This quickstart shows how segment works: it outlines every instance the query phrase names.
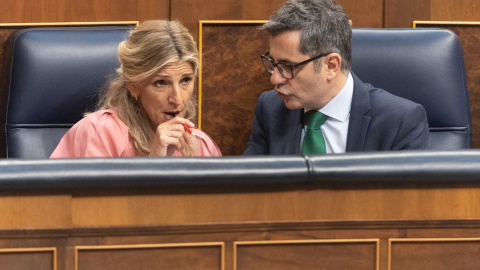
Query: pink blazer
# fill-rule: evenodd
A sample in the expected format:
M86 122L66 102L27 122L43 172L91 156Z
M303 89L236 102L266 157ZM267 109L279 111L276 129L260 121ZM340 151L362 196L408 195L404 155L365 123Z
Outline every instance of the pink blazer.
M96 111L84 118L74 125L64 136L50 157L51 158L69 158L92 157L132 157L136 155L133 145L130 140L128 128L119 118L114 109ZM202 131L195 129L195 134L200 138L199 145L198 156L222 156L221 151L212 139ZM181 156L180 152L175 151L174 156Z

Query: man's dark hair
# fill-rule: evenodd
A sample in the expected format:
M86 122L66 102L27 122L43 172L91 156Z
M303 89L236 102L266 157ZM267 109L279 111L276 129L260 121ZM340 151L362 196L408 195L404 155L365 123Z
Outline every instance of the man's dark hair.
M304 54L307 54L313 57L322 53L338 53L342 59L341 67L342 71L349 71L351 68L351 46L352 32L349 20L342 7L335 0L289 0L280 9L271 16L269 21L262 26L261 29L267 31L272 37L287 31L301 31L299 51Z

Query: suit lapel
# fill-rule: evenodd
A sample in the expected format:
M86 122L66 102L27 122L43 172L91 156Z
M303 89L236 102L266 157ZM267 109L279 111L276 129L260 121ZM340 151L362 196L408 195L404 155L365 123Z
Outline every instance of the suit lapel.
M288 128L287 137L286 135L284 154L292 154L292 155L300 153L300 146L301 134L303 126L303 108L298 110L291 110L288 116L285 120L288 124L289 122Z
M365 143L368 128L371 118L367 113L370 111L370 102L368 90L366 85L357 77L352 73L354 81L354 85L352 101L349 124L347 139L346 152L351 152L362 151Z

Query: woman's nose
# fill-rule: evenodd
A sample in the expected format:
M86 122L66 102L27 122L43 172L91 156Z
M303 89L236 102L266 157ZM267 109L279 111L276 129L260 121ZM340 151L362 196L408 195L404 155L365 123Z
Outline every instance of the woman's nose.
M169 95L169 102L175 104L180 104L181 102L181 90L179 86L180 85L173 85Z

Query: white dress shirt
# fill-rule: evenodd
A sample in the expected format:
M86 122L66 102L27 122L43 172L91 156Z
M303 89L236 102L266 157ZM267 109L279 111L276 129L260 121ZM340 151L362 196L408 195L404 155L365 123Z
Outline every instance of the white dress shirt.
M327 153L345 153L347 140L349 121L353 91L353 76L349 73L346 83L342 89L332 100L319 110L322 113L328 116L327 121L320 127L325 140ZM306 129L306 124L302 132L302 142Z

